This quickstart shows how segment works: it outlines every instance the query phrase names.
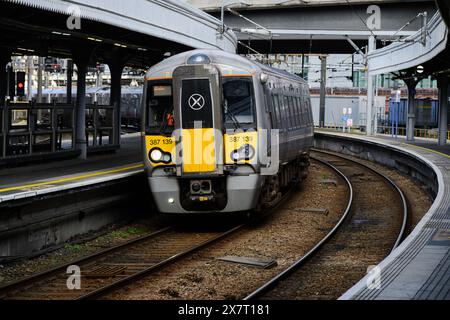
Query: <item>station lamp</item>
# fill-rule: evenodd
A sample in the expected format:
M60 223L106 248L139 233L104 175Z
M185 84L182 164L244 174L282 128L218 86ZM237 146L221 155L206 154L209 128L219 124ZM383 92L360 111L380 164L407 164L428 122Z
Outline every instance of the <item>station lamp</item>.
M421 65L419 65L416 70L418 74L423 74L424 72L424 67Z

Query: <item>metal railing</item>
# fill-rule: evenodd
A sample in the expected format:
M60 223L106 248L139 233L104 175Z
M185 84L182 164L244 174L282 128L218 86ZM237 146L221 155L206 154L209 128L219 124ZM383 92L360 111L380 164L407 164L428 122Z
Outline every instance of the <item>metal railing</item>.
M86 106L86 137L88 144L88 148L95 148L97 149L103 147L113 146L115 143L116 130L119 130L115 126L115 107L113 106L100 105L96 104Z
M414 136L419 138L438 139L439 134L437 129L426 129L416 128L414 131ZM378 133L392 135L392 127L382 126L378 126ZM320 129L324 129L336 131L343 131L343 127L334 125L326 125L322 128L315 126L315 128ZM398 127L398 136L406 136L407 130L405 127ZM350 128L351 133L358 133L362 132L361 127L354 126ZM447 139L450 140L450 131L447 131ZM350 129L347 127L346 132Z
M414 131L414 136L419 138L438 139L439 134L438 129L426 129L416 128ZM378 127L380 132L385 134L392 135L393 133L392 127ZM403 127L399 127L398 130L398 135L401 136L406 136L407 134L407 128ZM450 136L450 131L448 131L447 134L447 138L449 138ZM395 135L395 131L394 129L394 133Z
M52 104L40 104L32 102L6 102L4 107L0 107L1 129L0 141L1 139L0 159L26 157L35 154L52 153L73 150L75 138L74 126L75 120L74 107L71 105L51 103Z
M324 129L336 131L343 131L343 128L344 127L331 124L330 125L326 125L323 127L322 128L316 125L315 126L316 129ZM346 127L346 131L344 132L357 133L361 133L361 127L357 126L352 126L354 127Z
M44 103L28 102L12 102L6 101L4 106L0 106L0 160L24 158L38 155L51 156L70 151L75 151L76 113L76 108L71 104ZM115 140L116 131L115 110L114 106L106 106L94 104L86 106L86 139L88 143L88 150L97 151L117 145Z

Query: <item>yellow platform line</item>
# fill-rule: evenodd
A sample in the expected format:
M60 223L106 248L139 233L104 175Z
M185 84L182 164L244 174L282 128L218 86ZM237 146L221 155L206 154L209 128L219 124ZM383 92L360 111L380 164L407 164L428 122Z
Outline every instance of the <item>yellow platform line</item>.
M49 185L57 184L85 179L95 177L111 174L123 172L135 169L143 168L143 164L137 164L122 168L104 171L96 172L88 174L59 179L43 182L18 186L11 187L2 189L0 189L0 193L2 193L19 190L30 188L39 187Z
M418 146L416 145L411 144L403 143L405 145L410 146L426 151L434 153L445 157L450 159L450 155L445 154L441 152L427 148Z

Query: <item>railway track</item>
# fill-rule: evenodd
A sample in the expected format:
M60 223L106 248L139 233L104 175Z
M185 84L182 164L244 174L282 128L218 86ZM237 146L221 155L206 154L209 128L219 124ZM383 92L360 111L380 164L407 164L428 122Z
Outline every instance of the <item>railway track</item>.
M325 151L313 150L314 160L329 166L342 175L349 184L352 194L346 213L333 230L328 234L310 251L289 268L272 279L246 297L245 300L264 299L268 300L277 299L336 299L365 275L368 266L377 264L400 244L405 235L408 218L408 207L406 199L402 191L391 179L369 166L353 159Z
M0 299L11 300L75 300L99 298L166 266L201 249L206 248L216 242L244 228L244 224L231 227L223 232L203 232L181 231L174 227L168 227L126 243L46 272L8 285L0 288ZM290 268L277 276L250 295L245 299L270 299L271 293L284 279L288 279L299 270L306 266L315 257L320 256L327 246L332 246L338 232L349 227L349 219L355 220L355 197L353 189L354 180L362 176L357 172L347 172L349 165L349 160L329 154L321 153L321 158L314 157L314 160L333 169L347 184L349 191L348 205L342 217L333 230L310 251L300 259ZM70 290L67 286L67 268L73 265L78 266L81 271L81 290ZM287 192L277 206L268 211L273 211L291 195ZM389 180L390 185L404 198L399 189ZM397 237L394 247L400 243L402 236ZM401 235L406 227L406 219L404 219ZM367 168L375 176L381 176Z
M148 275L185 257L209 246L243 229L255 219L250 219L247 223L235 225L222 232L196 232L184 227L167 227L122 244L33 276L0 287L0 300L82 300L99 298L119 288ZM70 276L68 268L76 265L81 272L81 289L69 289L67 283ZM270 214L278 208L285 200L291 196L291 192L286 192L272 208L266 210L264 214Z
M5 300L75 300L92 299L149 274L186 256L210 245L242 229L244 225L239 225L220 232L198 232L180 231L173 227L168 227L123 244L46 272L0 287L0 299ZM70 275L67 271L69 266L77 266L81 269L80 289L69 289L67 282Z

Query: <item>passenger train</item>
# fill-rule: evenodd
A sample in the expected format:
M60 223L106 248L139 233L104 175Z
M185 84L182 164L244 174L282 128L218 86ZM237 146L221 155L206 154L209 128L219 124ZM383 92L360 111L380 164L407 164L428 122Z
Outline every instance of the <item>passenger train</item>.
M176 214L258 212L279 202L284 192L306 178L309 166L309 152L313 142L313 123L308 84L302 79L286 72L266 66L238 55L216 50L195 50L171 57L152 67L146 75L142 108L142 120L144 160L148 180L156 205L161 213Z

